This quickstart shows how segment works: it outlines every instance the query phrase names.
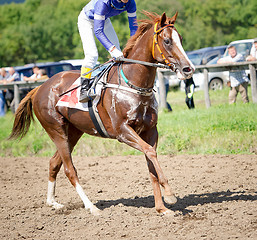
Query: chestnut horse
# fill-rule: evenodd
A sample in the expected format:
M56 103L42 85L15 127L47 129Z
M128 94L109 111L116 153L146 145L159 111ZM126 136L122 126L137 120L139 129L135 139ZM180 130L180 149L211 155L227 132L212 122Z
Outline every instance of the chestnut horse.
M124 62L120 64L116 63L111 69L108 75L107 82L111 85L122 85L121 89L109 87L102 90L101 97L97 107L101 119L104 119L103 124L110 138L115 139L132 147L144 153L146 158L154 193L155 207L158 213L165 214L171 213L170 209L166 208L162 199L160 184L164 189L164 201L170 204L174 204L176 199L159 164L156 151L158 137L157 126L157 118L158 104L152 91L154 84L156 72L156 67ZM24 137L28 130L34 113L47 133L58 149L50 160L47 200L47 204L57 209L63 206L55 201L55 188L57 175L62 165L64 166L64 172L84 203L85 208L95 215L100 214L100 210L88 199L79 182L76 170L73 164L71 154L74 147L84 133L96 136L100 136L95 127L88 112L56 105L62 93L66 91L80 75L75 71L67 71L55 75L39 87L32 90L21 102L15 114L15 120L10 138ZM166 17L164 12L161 17L156 14L145 12L149 19L138 21L141 23L136 33L128 42L123 52L126 58L152 63L163 63L169 66L181 80L192 77L194 67L186 55L181 45L181 38L174 26L177 17L177 13L171 18ZM130 84L122 79L119 72L121 68ZM138 89L138 93L130 91L133 87ZM144 95L145 91L149 93Z

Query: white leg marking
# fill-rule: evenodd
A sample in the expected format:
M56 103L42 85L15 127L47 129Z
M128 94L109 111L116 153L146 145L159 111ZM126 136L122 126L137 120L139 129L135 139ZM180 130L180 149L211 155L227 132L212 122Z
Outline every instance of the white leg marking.
M48 180L48 185L47 200L47 205L51 206L56 209L62 208L65 205L60 204L55 201L55 193L56 181L53 182L49 181Z
M84 192L82 188L79 183L76 183L76 190L83 202L86 209L90 209L90 212L94 215L100 215L100 211L97 207L96 208L93 204L88 198Z

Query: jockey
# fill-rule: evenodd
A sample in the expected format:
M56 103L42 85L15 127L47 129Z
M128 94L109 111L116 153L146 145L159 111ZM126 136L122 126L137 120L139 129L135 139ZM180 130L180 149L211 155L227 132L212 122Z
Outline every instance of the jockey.
M83 46L84 53L85 57L82 65L81 72L81 84L86 85L82 89L80 96L80 102L84 102L88 99L87 92L89 88L89 80L91 77L91 73L86 75L84 74L92 70L96 63L98 58L98 53L95 41L94 36L95 35L102 45L103 45L113 58L118 58L123 56L123 53L121 51L118 38L115 32L111 22L110 17L118 15L123 12L127 11L129 23L130 33L131 36L134 35L137 29L136 14L136 5L135 0L91 0L82 10L78 18L78 27Z

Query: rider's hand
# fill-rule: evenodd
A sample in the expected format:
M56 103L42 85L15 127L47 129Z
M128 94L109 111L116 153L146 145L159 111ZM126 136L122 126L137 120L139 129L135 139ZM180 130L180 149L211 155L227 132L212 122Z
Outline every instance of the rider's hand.
M117 59L123 57L124 57L122 52L119 50L114 46L110 51L109 49L109 52L113 58Z

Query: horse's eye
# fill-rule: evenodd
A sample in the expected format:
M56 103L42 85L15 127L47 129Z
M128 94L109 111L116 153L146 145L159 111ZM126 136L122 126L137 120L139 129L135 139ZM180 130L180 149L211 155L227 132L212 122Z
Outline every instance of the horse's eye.
M166 38L165 40L164 38L164 42L166 45L170 45L172 41L171 40L170 38Z

